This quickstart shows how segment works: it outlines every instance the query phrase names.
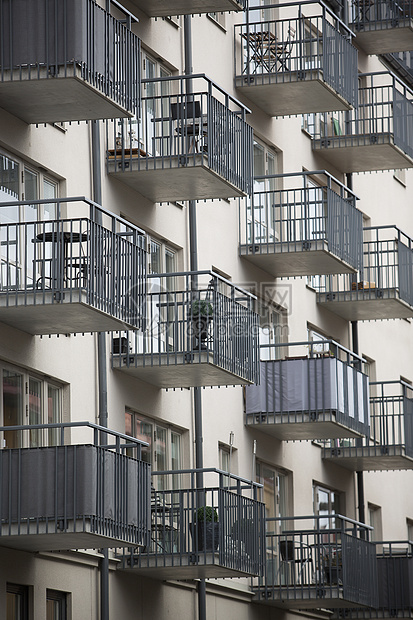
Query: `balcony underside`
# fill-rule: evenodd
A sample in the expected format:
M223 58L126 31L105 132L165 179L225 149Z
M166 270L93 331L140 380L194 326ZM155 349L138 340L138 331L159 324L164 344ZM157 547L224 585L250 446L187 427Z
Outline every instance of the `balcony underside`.
M190 562L190 559L184 556L180 558L179 555L166 555L161 558L157 557L141 558L141 566L136 565L132 568L128 568L124 570L132 571L137 574L160 580L182 580L222 578L241 577L245 577L250 574L219 564L219 553L214 553L202 553L202 558L199 564Z
M242 10L242 6L235 0L131 0L131 3L143 11L150 17L169 16L185 14L197 14L209 12L220 12L237 11Z
M181 388L203 386L245 385L252 382L213 363L213 354L206 351L201 353L197 351L193 353L172 353L155 354L153 358L153 365L151 365L151 357L149 353L144 360L142 355L129 355L129 367L126 358L113 357L113 368L139 379L162 388Z
M278 74L264 74L236 77L236 86L239 91L270 116L284 116L317 112L324 112L344 110L351 110L352 106L330 86L324 81L322 70L305 70L305 77L300 79L300 72L295 71Z
M323 240L312 241L309 248L303 250L304 242L287 242L271 244L240 245L240 252L241 256L275 277L280 277L314 275L326 275L348 273L355 273L355 269L328 250L328 243Z
M327 609L360 607L360 602L349 601L344 598L343 589L336 586L309 585L297 583L295 587L277 587L274 592L269 586L266 591L264 587L260 589L260 599L254 599L254 602L286 609L308 609L327 608Z
M324 460L328 461L352 471L380 471L409 470L413 469L413 458L406 455L404 446L397 445L389 446L381 446L342 447L326 450L323 456Z
M413 308L408 304L400 299L399 293L397 289L377 289L376 294L381 296L375 296L374 290L371 289L366 291L354 291L330 293L317 293L317 303L321 306L349 321L357 320L394 319L408 318L413 316Z
M52 293L36 293L35 297L30 293L19 293L7 296L0 293L0 321L25 332L35 335L42 335L107 331L117 330L124 327L126 323L95 308L87 303L87 296L85 292L80 295L76 290L75 301L71 301L69 291L61 303L54 302Z
M336 416L335 412L310 413L304 412L298 412L296 413L274 414L255 414L247 414L246 419L246 425L251 428L261 431L282 441L289 440L306 440L347 438L351 437L355 438L364 436L362 434L336 421Z
M36 69L32 68L31 73L32 79L30 79L26 70L19 71L20 80L10 81L10 74L6 70L0 85L0 106L29 124L116 118L132 116L129 112L103 93L81 78L80 68L75 77L73 73L73 66L66 70L72 72L70 77L64 77L64 68L60 67L60 76L54 77L48 76L45 69L41 69L38 74Z
M385 53L409 51L413 49L413 24L412 19L408 18L399 20L395 26L392 22L385 21L381 22L375 22L371 24L365 23L363 25L353 24L351 26L356 33L355 44L365 51L368 55Z
M346 172L362 172L367 171L408 168L413 167L413 159L394 144L393 134L364 134L366 135L332 137L320 140L313 140L313 150L329 161L336 169Z
M91 549L98 548L127 547L131 545L131 540L123 541L117 538L103 535L90 531L90 524L87 517L85 517L85 522L80 518L76 523L76 532L73 531L73 522L70 522L67 529L72 531L50 533L50 523L46 534L46 524L41 522L38 526L38 534L36 530L37 525L36 521L29 526L29 533L27 533L27 524L21 523L19 529L14 523L10 528L11 535L9 532L9 525L2 524L3 531L7 532L7 535L0 536L0 547L4 547L31 552L50 551L63 551L73 549ZM106 527L103 524L102 529Z
M188 155L189 161L187 166L179 165L178 156L159 158L141 159L139 163L137 159L127 159L125 164L128 168L124 171L115 168L115 161L109 158L108 167L108 173L135 190L153 202L168 202L188 200L221 199L245 196L241 190L208 167L208 157L200 153L195 155ZM120 159L117 164L120 166Z

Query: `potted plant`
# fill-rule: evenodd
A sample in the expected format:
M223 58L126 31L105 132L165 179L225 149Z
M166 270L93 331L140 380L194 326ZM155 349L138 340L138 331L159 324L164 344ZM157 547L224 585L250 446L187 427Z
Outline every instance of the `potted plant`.
M195 511L194 516L194 520L192 524L192 531L193 541L196 547L195 551L198 552L202 551L211 552L218 550L219 540L219 532L218 513L212 506L202 506Z
M190 307L193 333L198 341L198 346L207 340L208 331L208 327L213 315L213 307L211 303L206 300L194 300Z
M332 585L341 585L342 567L342 556L341 549L333 548L324 554L324 571L326 583Z

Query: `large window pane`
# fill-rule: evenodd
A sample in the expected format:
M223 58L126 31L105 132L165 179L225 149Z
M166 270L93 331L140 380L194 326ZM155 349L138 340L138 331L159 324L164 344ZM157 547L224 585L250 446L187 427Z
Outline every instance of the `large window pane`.
M29 401L28 405L29 417L29 425L36 425L41 424L42 420L42 393L41 395L42 385L41 381L29 377ZM29 443L30 447L36 447L41 446L41 429L34 429L30 431L30 436Z
M153 463L152 456L152 447L153 425L147 421L141 420L136 416L136 429L133 435L137 438L148 443L148 447L142 446L142 460L149 463Z
M23 375L12 371L3 370L3 404L4 426L10 426L21 425L23 421ZM11 448L21 447L21 431L16 432L6 431L5 434L6 447Z
M27 587L8 583L6 587L6 620L28 620L28 592Z
M61 393L60 389L49 385L48 388L48 410L47 415L48 417L47 422L50 424L57 423L61 423ZM58 445L59 441L59 429L48 429L48 445Z

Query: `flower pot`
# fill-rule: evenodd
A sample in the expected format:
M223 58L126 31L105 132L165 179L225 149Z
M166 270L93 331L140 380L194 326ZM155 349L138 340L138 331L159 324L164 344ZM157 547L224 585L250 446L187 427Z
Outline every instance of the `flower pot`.
M193 541L194 552L213 552L218 550L219 542L220 526L218 522L198 522L192 524L191 533Z

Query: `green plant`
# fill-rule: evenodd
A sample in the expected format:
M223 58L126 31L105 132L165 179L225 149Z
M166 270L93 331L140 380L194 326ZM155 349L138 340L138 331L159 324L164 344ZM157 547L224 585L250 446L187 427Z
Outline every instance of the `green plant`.
M204 506L199 508L198 508L195 514L195 520L198 522L218 522L218 515L217 511L210 506Z
M212 304L205 300L197 300L192 303L191 308L192 316L197 317L195 316L211 317L213 313L213 309Z

